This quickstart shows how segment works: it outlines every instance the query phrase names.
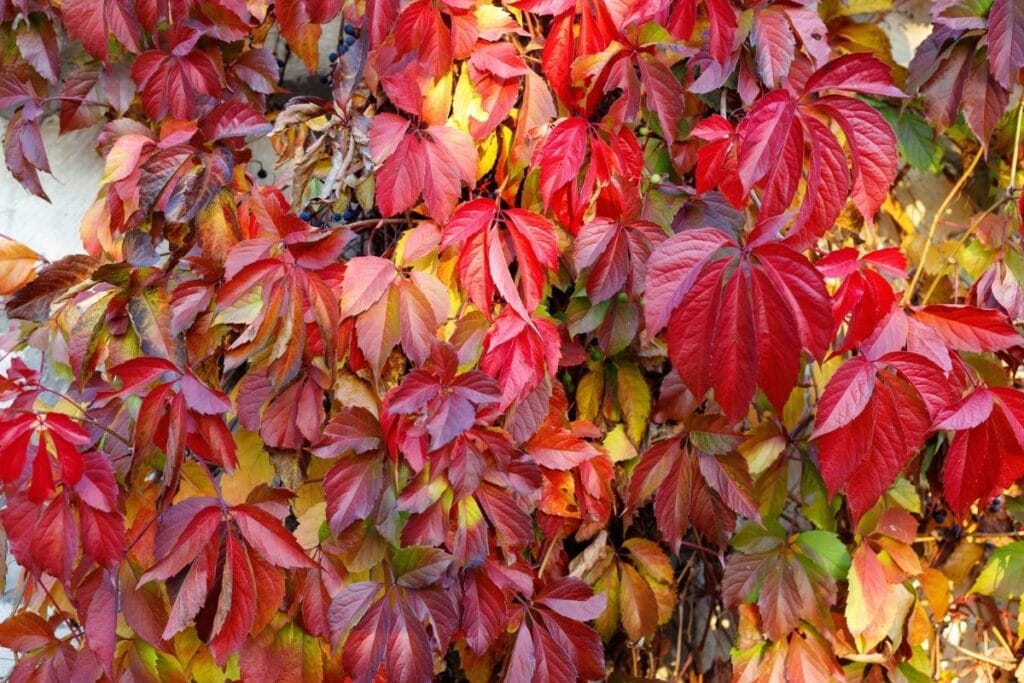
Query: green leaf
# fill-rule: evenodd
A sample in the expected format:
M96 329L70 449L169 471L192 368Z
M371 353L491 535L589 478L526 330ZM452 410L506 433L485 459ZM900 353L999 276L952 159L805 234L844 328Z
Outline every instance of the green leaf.
M825 571L836 580L845 578L850 568L851 558L845 545L841 542L836 534L826 531L816 530L799 533L796 540L796 544L803 553L814 560L815 564Z
M937 174L941 169L941 162L944 150L935 138L935 131L922 117L913 111L907 110L898 113L895 109L885 106L878 106L880 111L896 132L898 147L901 155L914 169Z
M1009 544L995 550L971 589L974 592L1010 599L1024 596L1024 541Z
M751 521L741 521L736 530L729 543L738 551L748 554L767 552L779 547L785 542L785 532L777 522L766 519L765 523L770 529Z

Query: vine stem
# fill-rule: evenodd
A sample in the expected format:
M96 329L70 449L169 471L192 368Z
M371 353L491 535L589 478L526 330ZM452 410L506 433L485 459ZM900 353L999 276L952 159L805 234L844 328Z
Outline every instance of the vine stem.
M909 303L925 269L925 265L938 224L954 199L958 196L964 185L977 166L984 154L984 148L980 148L972 160L942 201L935 213L930 223L925 243L914 275L904 294L902 302L904 306Z
M957 243L952 253L936 275L922 299L921 305L927 304L937 287L947 269L979 225L989 215L1002 205L1005 199L999 199L974 219L968 227L964 234Z
M116 439L129 448L133 447L132 442L115 431L91 417L85 407L69 396L65 393L51 388L39 385L40 390L47 393L53 394L67 402L73 407L81 413L81 416L67 415L67 417L71 418L95 427Z
M1016 183L1022 127L1022 114L1024 114L1024 93L1023 91L1017 108L1015 129L1014 144L1012 155L1011 173L1008 190L1013 191L1016 187Z
M351 230L358 230L366 228L375 228L384 225L398 225L413 224L410 220L403 218L372 218L370 219L365 219L352 222L338 226Z

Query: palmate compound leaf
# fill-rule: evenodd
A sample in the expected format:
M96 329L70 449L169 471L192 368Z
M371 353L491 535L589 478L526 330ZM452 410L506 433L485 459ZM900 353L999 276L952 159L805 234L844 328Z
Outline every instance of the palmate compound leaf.
M477 153L471 137L465 132L449 125L430 126L424 129L413 128L411 122L401 116L386 113L375 116L370 131L370 146L372 159L376 167L376 200L382 214L386 217L411 209L421 195L431 217L438 221L446 221L456 206L463 184L473 188L477 163Z
M340 590L333 599L328 618L333 639L340 644L343 664L347 674L357 683L375 681L382 671L388 680L429 681L433 674L434 653L442 653L447 649L459 621L455 595L443 578L452 557L435 548L415 546L398 550L395 559L396 585L386 587L374 581L351 582Z
M736 464L736 456L715 456L687 446L679 439L667 439L656 443L646 450L631 475L628 492L629 508L636 510L654 496L654 511L659 531L669 548L678 553L684 536L691 527L715 542L724 544L734 530L737 514L756 519L759 514L751 496L753 486L747 474Z
M166 35L167 49L155 49L146 51L139 56L132 66L132 76L141 92L143 106L147 114L157 120L169 116L180 119L192 119L210 110L223 90L222 76L215 60L206 52L196 47L202 33L194 27L183 24L174 24Z
M905 96L893 84L887 65L867 54L849 54L829 62L811 75L799 93L774 89L759 99L736 129L734 139L726 122L718 121L713 130L702 128L697 137L709 141L713 152L702 155L698 175L702 188L717 186L736 208L744 207L753 188L761 189L761 217L786 216L787 220L776 225L764 220L760 232L769 227L776 235L790 222L787 214L802 184L804 193L784 238L796 249L806 248L832 226L850 198L869 224L885 198L897 172L897 150L895 133L880 113L862 101L833 91L896 97ZM843 144L826 122L836 125L843 138Z
M175 597L162 637L167 640L194 622L202 639L207 642L216 661L222 667L229 656L240 649L257 620L275 611L283 597L283 570L316 567L278 518L256 505L244 504L228 509L215 499L195 497L186 499L173 506L161 517L156 539L156 563L139 578L139 587L152 580L164 581L182 572L184 577Z
M803 532L787 539L784 531L776 523L765 528L753 523L745 523L730 542L738 552L732 554L727 561L722 590L723 598L727 606L734 607L743 603L756 604L761 617L763 631L772 641L784 638L803 621L818 625L826 619L837 598L837 581L845 578L850 567L850 557L844 545L833 533L817 530Z
M930 431L934 413L953 399L953 389L940 368L923 356L906 352L893 352L874 360L859 355L845 362L830 379L819 402L813 436L817 444L821 472L830 493L845 492L853 519L858 519L877 502L923 444Z
M126 0L67 0L62 6L64 25L70 37L79 40L90 54L100 60L106 61L109 53L109 38L111 34L131 52L139 53L142 28L139 21L135 4Z
M445 224L442 234L441 249L458 245L458 276L460 282L475 305L486 314L490 313L495 292L525 317L535 310L543 296L546 273L557 268L558 256L555 228L549 220L534 212L516 208L502 210L493 200L477 199L460 205ZM513 257L518 278L518 288L511 271Z
M436 341L431 354L429 367L414 370L404 378L401 384L389 393L385 400L388 412L398 415L415 414L422 417L429 439L429 449L434 452L446 445L473 426L479 412L489 406L500 404L502 397L497 382L487 374L477 370L458 374L458 358L453 347Z
M946 454L943 474L943 491L951 508L961 519L967 515L973 502L985 504L1024 474L1024 395L1015 389L1003 388L977 388L962 399L939 412L935 418L934 429L955 431Z
M232 401L221 391L208 387L189 368L183 371L166 359L142 356L122 363L110 369L110 374L121 382L121 388L97 394L95 405L102 405L114 400L121 400L121 410L127 410L125 400L131 396L142 396L134 433L135 458L143 458L158 448L165 454L164 485L174 487L187 449L210 464L230 470L237 466L236 444L225 422L225 415L233 409Z
M341 319L356 317L356 334L359 347L377 377L385 361L395 347L400 344L406 355L417 364L423 363L430 353L439 326L447 319L451 302L446 288L434 275L420 271L400 272L391 261L375 256L355 257L346 264L345 276L342 283L341 306Z
M876 331L882 321L892 311L896 301L896 295L887 277L906 278L907 259L898 248L883 249L860 256L855 248L849 247L834 251L818 261L815 266L826 278L840 279L841 283L832 295L833 315L837 334L844 322L846 327L842 343L835 351L839 355L855 348Z
M605 610L606 600L605 595L594 595L589 587L577 578L565 577L551 582L535 595L529 608L525 609L506 666L504 677L505 683L533 683L600 679L604 677L604 653L599 634L583 622L595 619Z
M656 224L646 221L628 223L599 217L583 225L573 244L573 256L577 269L589 269L587 277L587 295L592 303L598 304L611 298L622 290L639 295L644 289L646 266L652 250L666 238L665 232Z
M780 412L798 378L801 348L819 359L828 347L832 326L830 302L821 276L805 257L781 244L769 242L742 249L731 237L711 227L678 233L658 246L648 263L645 314L648 338L655 334L668 322L669 356L680 377L698 400L713 388L716 401L730 421L739 422L745 415L758 387L762 389L774 408Z

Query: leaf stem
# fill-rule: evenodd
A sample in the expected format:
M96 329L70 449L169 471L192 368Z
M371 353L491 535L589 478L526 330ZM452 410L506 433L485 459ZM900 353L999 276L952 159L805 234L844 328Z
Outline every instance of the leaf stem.
M947 194L933 216L915 274L905 292L902 301L903 306L909 304L916 288L924 272L926 262L938 224L954 199L958 196L964 185L984 155L984 148L980 148L967 167Z

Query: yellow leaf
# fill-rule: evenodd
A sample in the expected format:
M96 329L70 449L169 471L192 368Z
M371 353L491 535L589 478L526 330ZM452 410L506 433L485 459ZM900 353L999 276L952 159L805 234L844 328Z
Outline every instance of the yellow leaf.
M607 433L603 442L604 447L613 462L619 462L629 460L636 457L638 454L637 449L626 434L623 424L618 424L612 430Z
M232 190L224 189L200 211L197 220L198 228L198 240L203 253L222 261L226 259L228 250L238 242L240 236L238 226L237 211Z
M606 640L610 639L616 632L619 620L620 602L619 598L620 594L618 562L608 562L605 569L593 586L595 594L604 594L606 598L606 607L604 611L594 622L595 630Z
M604 371L600 363L593 363L588 373L581 378L576 391L577 413L579 418L584 420L595 421L600 411L603 399L604 389Z
M631 641L636 641L652 633L657 626L659 617L656 597L645 579L630 564L620 563L620 605L622 625Z
M846 45L842 45L851 52L869 51L883 61L892 65L890 40L883 30L876 24L864 23L850 23L843 26L836 34L836 41Z
M826 21L835 17L850 16L888 11L892 9L892 0L825 0L818 11Z
M421 82L421 89L424 93L422 119L429 125L443 125L447 118L452 107L452 81L453 75L451 71L446 71L440 79L429 85Z
M124 179L133 173L137 168L143 149L155 145L154 140L147 135L133 133L119 137L111 148L106 157L104 172L100 182L106 184Z
M231 473L222 475L220 484L224 499L232 505L236 505L245 502L251 492L260 485L272 483L275 475L275 471L268 454L263 447L263 441L257 432L239 431L234 435L237 447L238 467Z
M192 460L187 460L182 464L181 469L179 489L173 500L174 504L193 497L215 497L216 493L205 469L199 463Z
M481 142L480 155L477 170L477 179L481 178L489 172L493 168L499 152L499 146L497 132L494 132ZM504 132L508 129L502 129Z
M298 516L298 525L294 534L301 547L309 549L319 546L319 536L322 526L326 521L326 502L320 502L311 506L303 513Z
M10 294L35 277L35 268L42 258L30 248L14 240L0 239L0 296Z
M468 68L463 67L456 85L453 101L452 115L449 121L461 130L469 132L471 119L480 122L486 121L490 115L483 107L483 102L481 97L474 87L469 77Z
M757 476L771 465L786 448L787 439L773 422L763 422L753 430L745 441L738 446L738 450L747 462L751 476Z
M641 444L650 418L652 402L649 385L638 367L634 364L616 364L616 396L621 410L624 416L628 434L635 444Z

